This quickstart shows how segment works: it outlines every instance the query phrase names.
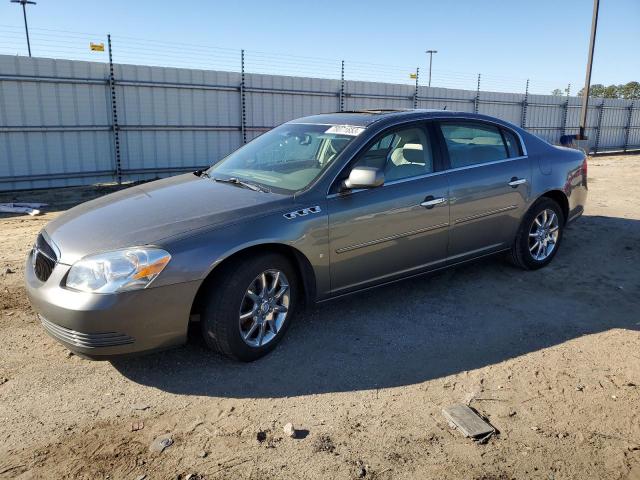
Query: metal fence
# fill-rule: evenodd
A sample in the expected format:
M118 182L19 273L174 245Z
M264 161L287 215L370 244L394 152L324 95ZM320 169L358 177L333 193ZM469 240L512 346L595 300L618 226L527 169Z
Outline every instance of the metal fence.
M246 73L254 73L316 78L354 80L413 85L416 81L409 75L418 73L417 66L427 59L422 53L413 65L397 65L364 62L351 59L327 58L220 47L204 44L190 43L164 39L152 39L120 35L112 36L102 33L73 32L31 27L29 31L33 56L43 58L59 58L108 63L109 50L107 44L112 43L113 60L119 64L138 65L239 72L242 60ZM571 88L563 79L542 80L537 76L519 76L519 72L510 72L504 75L492 75L482 71L481 81L483 90L524 93L527 86L529 93L549 94L554 90L568 92ZM451 88L476 90L479 72L448 71L437 67L430 76L424 68L420 76L424 85ZM20 26L0 25L0 54L28 56L24 27Z
M552 142L557 142L562 134L578 133L579 97L530 94L528 81L522 94L486 91L482 74L476 77L474 90L422 86L418 77L400 84L355 80L359 75L348 73L364 66L342 61L331 63L334 78L323 78L296 65L283 65L284 75L265 74L247 66L251 57L239 50L236 72L230 59L225 71L113 63L111 42L109 37L105 43L105 62L0 55L0 190L58 187L101 182L145 179L187 171L212 164L247 141L282 122L305 115L346 110L385 108L432 108L483 113L508 120ZM593 99L588 113L587 132L592 152L615 150L625 151L640 148L640 109L631 100ZM262 67L273 69L275 61Z

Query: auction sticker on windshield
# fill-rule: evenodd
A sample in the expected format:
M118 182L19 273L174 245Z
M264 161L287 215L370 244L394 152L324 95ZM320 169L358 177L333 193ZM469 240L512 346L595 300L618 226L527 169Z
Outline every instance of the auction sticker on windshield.
M347 125L334 125L324 132L326 133L337 134L353 136L357 136L365 130L365 128L357 126Z

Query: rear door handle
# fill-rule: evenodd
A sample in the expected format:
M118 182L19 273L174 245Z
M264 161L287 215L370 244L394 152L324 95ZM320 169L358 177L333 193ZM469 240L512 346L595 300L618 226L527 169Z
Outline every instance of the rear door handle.
M437 205L441 204L446 202L446 198L442 197L427 196L425 199L420 205L428 209L430 209Z
M514 188L515 188L519 185L527 183L527 179L526 178L522 178L518 179L517 177L513 177L508 183L508 185Z

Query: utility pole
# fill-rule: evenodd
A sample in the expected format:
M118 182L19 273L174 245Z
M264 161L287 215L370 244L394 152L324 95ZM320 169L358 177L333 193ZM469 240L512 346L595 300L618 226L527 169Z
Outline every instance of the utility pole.
M599 0L594 0L590 40L586 73L585 84L582 95L581 111L579 127L579 132L577 140L588 140L585 134L588 109L589 94L593 59L596 35L598 17L599 7Z
M431 87L432 67L432 62L433 54L437 53L437 50L427 50L426 53L429 54L430 58L429 59L429 69L428 86Z
M415 89L413 101L413 108L417 110L418 104L419 83L419 67L416 68L415 79Z
M29 35L28 28L26 12L26 5L28 4L35 5L36 3L35 1L27 0L10 0L11 3L17 3L22 5L23 13L25 28L27 42L29 57L32 57L31 52Z

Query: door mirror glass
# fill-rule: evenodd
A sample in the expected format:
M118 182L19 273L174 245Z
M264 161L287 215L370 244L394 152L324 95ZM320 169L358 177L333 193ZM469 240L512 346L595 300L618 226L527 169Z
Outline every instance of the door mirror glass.
M385 178L383 171L381 169L373 167L360 166L352 169L347 179L343 183L343 189L347 190L359 188L373 188L381 186L384 184Z

